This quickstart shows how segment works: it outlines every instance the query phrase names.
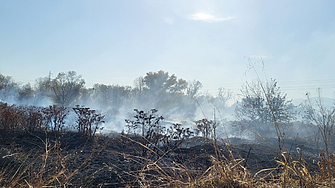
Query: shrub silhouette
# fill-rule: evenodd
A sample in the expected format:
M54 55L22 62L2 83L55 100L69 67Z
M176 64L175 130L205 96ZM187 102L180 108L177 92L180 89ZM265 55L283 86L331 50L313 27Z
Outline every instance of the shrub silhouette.
M77 128L79 133L86 137L94 137L96 131L100 128L102 131L103 127L99 127L101 123L105 123L103 120L105 116L97 113L95 110L91 110L90 108L86 107L79 107L79 105L78 105L74 108L73 109L75 113L76 113L78 117L77 122L78 123Z
M58 132L62 130L64 126L65 122L65 118L67 115L69 111L68 108L62 106L52 105L54 106L49 105L51 106L42 109L42 111L44 115L45 122L45 126L50 129Z

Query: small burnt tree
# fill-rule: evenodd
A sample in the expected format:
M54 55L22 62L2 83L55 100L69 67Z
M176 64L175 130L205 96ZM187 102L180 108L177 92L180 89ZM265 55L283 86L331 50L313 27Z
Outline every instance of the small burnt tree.
M23 106L9 105L5 103L0 102L0 128L6 131L7 130L14 130L12 131L20 130L18 131L23 130L31 132L41 128L43 124L43 115L41 111L41 108L33 106Z
M22 126L23 129L29 132L33 132L33 131L42 129L43 125L43 118L42 107L32 106L18 106L19 110L23 112L23 117L21 118Z
M264 83L259 80L250 83L246 82L246 84L242 86L241 92L242 100L237 105L235 109L235 115L237 119L242 123L242 126L247 128L247 129L259 134L270 137L273 136L277 136L278 140L282 139L286 127L282 125L289 125L295 118L296 110L295 112L295 107L292 102L292 100L288 100L287 94L282 92L275 79L271 79L271 80Z
M322 99L322 97L320 89L318 91L318 98L313 102L311 98L309 93L306 94L307 98L305 102L304 107L305 111L303 117L305 120L307 122L318 127L320 135L322 136L322 139L324 143L325 151L327 159L328 160L331 155L332 152L330 144L334 144L334 138L333 133L334 135L335 119L335 106L330 107L326 107Z
M65 119L68 114L69 111L68 108L62 106L52 105L53 106L49 105L51 106L42 109L42 113L44 114L45 124L45 125L47 129L49 128L53 130L54 131L58 132L62 130L65 124Z
M202 135L206 140L207 142L210 137L212 137L214 139L216 139L216 132L217 122L212 120L204 119L196 121L195 122L196 126L198 130L202 133Z
M6 103L1 103L0 106L0 124L2 129L6 131L7 130L13 130L17 129L20 125L20 117L22 113L22 112L17 110L19 109L14 105L9 105Z
M160 121L164 119L162 116L157 116L155 113L159 110L153 109L152 109L147 112L141 111L137 109L133 109L136 113L137 114L133 117L136 119L132 120L126 119L126 125L128 128L128 133L131 133L132 130L136 135L136 131L139 127L141 130L142 134L141 136L151 143L145 144L148 146L156 146L162 141L164 141L164 137L163 133L165 132L165 127L161 126Z
M74 112L76 113L78 117L77 122L78 123L77 127L78 131L82 136L87 137L94 137L96 132L99 128L101 130L104 128L99 125L106 122L102 120L106 117L96 112L96 110L91 110L90 108L86 107L80 107L79 105L75 105L77 106L73 108Z
M183 128L181 124L177 123L175 123L173 124L168 129L167 127L166 136L166 142L169 147L173 150L177 148L186 140L193 136L194 136L194 132L189 129L191 128Z

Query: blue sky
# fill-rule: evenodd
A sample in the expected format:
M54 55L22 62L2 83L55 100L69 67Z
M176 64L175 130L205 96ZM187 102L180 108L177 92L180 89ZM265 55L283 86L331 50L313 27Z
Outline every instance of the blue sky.
M316 94L316 88L321 87L324 96L334 97L335 85L335 2L330 0L293 1L289 0L280 1L260 0L248 1L236 0L232 1L194 0L96 0L92 1L64 0L53 1L37 0L32 1L18 0L0 0L0 73L11 76L18 82L34 84L36 78L47 76L50 70L54 77L59 72L74 70L86 80L86 87L90 87L95 83L128 85L132 86L134 79L150 71L164 70L186 80L199 80L203 85L203 92L215 93L220 86L238 92L243 82L257 79L253 71L248 71L249 58L253 63L261 79L275 78L284 92L288 93L288 98L303 98L306 91ZM265 70L260 62L263 60Z

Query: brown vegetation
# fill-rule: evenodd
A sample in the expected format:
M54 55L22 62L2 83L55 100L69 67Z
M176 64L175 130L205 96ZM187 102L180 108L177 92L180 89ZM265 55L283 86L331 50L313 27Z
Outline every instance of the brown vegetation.
M313 187L333 187L334 167L335 167L333 155L320 154L320 160L313 165L311 156L303 154L302 148L297 148L297 156L292 150L286 151L276 148L271 148L261 145L236 143L232 140L217 140L214 136L217 124L205 119L197 122L208 130L205 138L193 136L189 129L183 128L177 123L165 131L160 122L163 118L154 114L157 110L152 110L147 113L138 110L134 120L127 120L130 129L129 133L136 132L135 128L140 128L143 135L135 134L117 134L109 137L95 134L97 124L101 123L102 117L95 120L89 118L96 111L91 111L87 108L76 107L77 111L80 110L88 117L77 120L79 133L62 130L62 116L50 116L51 112L58 111L53 114L65 114L55 106L44 108L10 106L2 102L0 114L1 120L0 185L7 187L156 187ZM54 122L53 126L48 126L51 118ZM85 124L84 129L82 125L86 121L94 124Z

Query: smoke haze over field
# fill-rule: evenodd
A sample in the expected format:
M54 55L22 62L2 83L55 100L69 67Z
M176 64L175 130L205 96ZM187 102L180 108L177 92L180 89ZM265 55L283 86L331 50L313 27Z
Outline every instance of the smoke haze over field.
M133 118L135 109L147 111L154 108L164 117L166 122L174 122L189 126L195 126L194 120L205 119L214 119L221 123L219 134L246 138L250 139L255 138L255 132L274 136L273 120L264 96L264 91L256 93L242 91L246 85L260 81L265 85L273 78L282 93L276 96L272 95L272 104L280 104L277 116L282 119L283 128L291 133L291 137L307 124L299 121L305 120L306 106L302 105L305 99L310 98L313 103L320 93L325 106L330 109L334 109L335 73L335 1L325 0L309 2L298 0L271 1L259 0L252 1L200 0L189 1L149 0L128 1L120 0L111 1L107 0L95 1L82 0L32 1L17 0L19 1L1 1L0 6L0 80L0 100L9 104L46 106L55 104L72 107L77 104L99 110L106 118L105 131L122 131L125 127L125 119ZM316 124L298 134L319 133ZM76 124L74 115L67 120L70 125ZM314 112L311 107L310 115L321 115Z
M55 78L57 73L75 70L85 78L87 88L97 83L109 85L119 84L125 86L132 86L134 78L145 75L146 72L164 70L186 80L199 80L203 85L202 92L216 95L218 87L225 87L237 94L243 82L258 79L252 70L248 72L249 59L253 62L264 62L265 72L263 74L261 64L257 69L261 77L275 78L289 98L304 98L306 91L316 95L316 89L320 87L325 97L333 98L335 80L332 75L335 70L334 64L335 32L335 3L330 0L307 2L301 0L269 1L260 0L250 1L218 1L214 0L202 1L169 1L165 0L113 1L66 1L48 2L40 0L29 2L21 0L17 1L1 1L0 6L0 39L0 74L12 76L16 81L33 84L36 78L47 76L50 70Z
M27 105L40 106L46 107L50 105L68 106L70 109L76 105L88 107L95 110L105 116L105 123L103 132L106 133L113 131L121 132L126 130L125 123L125 119L132 119L135 114L133 110L138 109L146 112L152 109L157 109L159 114L165 118L165 122L179 123L187 127L196 128L195 121L203 119L213 119L221 124L217 134L225 137L229 136L240 137L251 139L256 132L262 132L266 134L274 133L274 130L268 132L268 128L260 126L260 124L273 124L273 119L266 102L264 92L270 92L265 95L274 97L271 104L282 104L273 108L277 109L281 109L276 116L278 123L285 117L289 119L283 121L284 124L290 123L294 120L303 121L304 118L306 99L310 98L311 103L317 106L315 102L318 98L311 98L307 94L305 99L295 99L291 104L291 100L287 98L286 94L281 92L278 83L274 80L262 83L265 90L261 90L261 86L259 81L244 84L241 88L239 96L242 100L236 102L231 91L224 88L219 88L217 97L200 91L202 84L198 81L187 81L165 71L149 72L143 77L136 78L133 87L128 86L95 84L93 88L87 88L84 86L85 80L73 70L66 73L60 73L55 77L50 76L42 78L38 78L34 86L18 84L9 76L0 75L0 96L1 102L23 106ZM322 97L321 102L326 108L332 109L334 105L334 99ZM67 125L71 127L75 127L76 121L76 116L72 111L67 117ZM296 132L300 129L291 127L290 133ZM265 119L262 120L263 115Z

